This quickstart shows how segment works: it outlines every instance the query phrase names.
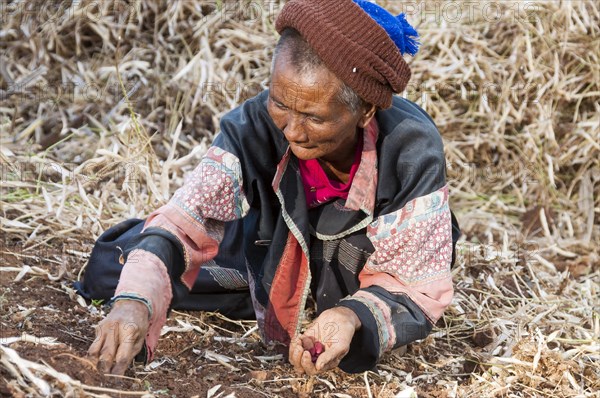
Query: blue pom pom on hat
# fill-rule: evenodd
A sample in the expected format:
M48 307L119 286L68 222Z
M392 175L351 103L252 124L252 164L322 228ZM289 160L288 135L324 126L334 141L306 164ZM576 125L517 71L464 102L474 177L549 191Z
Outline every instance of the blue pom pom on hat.
M418 39L419 35L415 28L409 24L404 13L395 16L381 6L366 0L352 0L379 25L385 30L403 55L408 53L413 56L417 53L420 45Z

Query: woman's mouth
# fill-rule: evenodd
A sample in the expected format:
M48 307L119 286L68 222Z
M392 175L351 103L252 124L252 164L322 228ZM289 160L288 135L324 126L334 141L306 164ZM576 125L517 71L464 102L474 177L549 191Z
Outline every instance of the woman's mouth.
M304 149L314 149L317 147L313 145L299 144L291 142L290 141L290 145L292 145L299 148Z

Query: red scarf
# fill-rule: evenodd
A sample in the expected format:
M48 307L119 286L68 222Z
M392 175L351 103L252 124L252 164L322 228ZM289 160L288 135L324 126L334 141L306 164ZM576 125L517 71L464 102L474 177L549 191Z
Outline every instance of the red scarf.
M300 172L305 192L306 200L309 208L313 208L334 198L340 198L347 199L355 175L358 169L360 164L363 146L363 134L361 133L358 138L354 161L351 167L348 182L344 183L329 178L319 163L317 159L303 160L299 160Z

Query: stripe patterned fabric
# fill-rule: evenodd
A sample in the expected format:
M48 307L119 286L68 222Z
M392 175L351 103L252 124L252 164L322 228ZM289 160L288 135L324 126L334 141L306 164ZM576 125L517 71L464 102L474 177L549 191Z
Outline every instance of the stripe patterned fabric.
M336 261L349 272L355 274L362 268L369 257L371 253L356 246L344 239L340 239L329 241L323 241L315 239L312 243L311 248L311 259L315 261L323 260L329 263Z
M235 290L248 289L248 283L242 274L237 269L221 267L212 261L202 267L202 271L206 270L219 285L226 289Z

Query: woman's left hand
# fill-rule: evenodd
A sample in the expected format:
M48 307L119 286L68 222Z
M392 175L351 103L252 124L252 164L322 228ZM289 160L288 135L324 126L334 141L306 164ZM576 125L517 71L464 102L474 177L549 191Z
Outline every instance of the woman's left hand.
M304 374L313 375L336 368L344 356L348 353L351 341L356 331L361 327L361 323L354 311L345 307L335 307L325 311L307 328L305 332L292 340L289 349L289 360L298 374ZM324 346L324 351L319 355L315 363L312 362L311 350L318 341Z

